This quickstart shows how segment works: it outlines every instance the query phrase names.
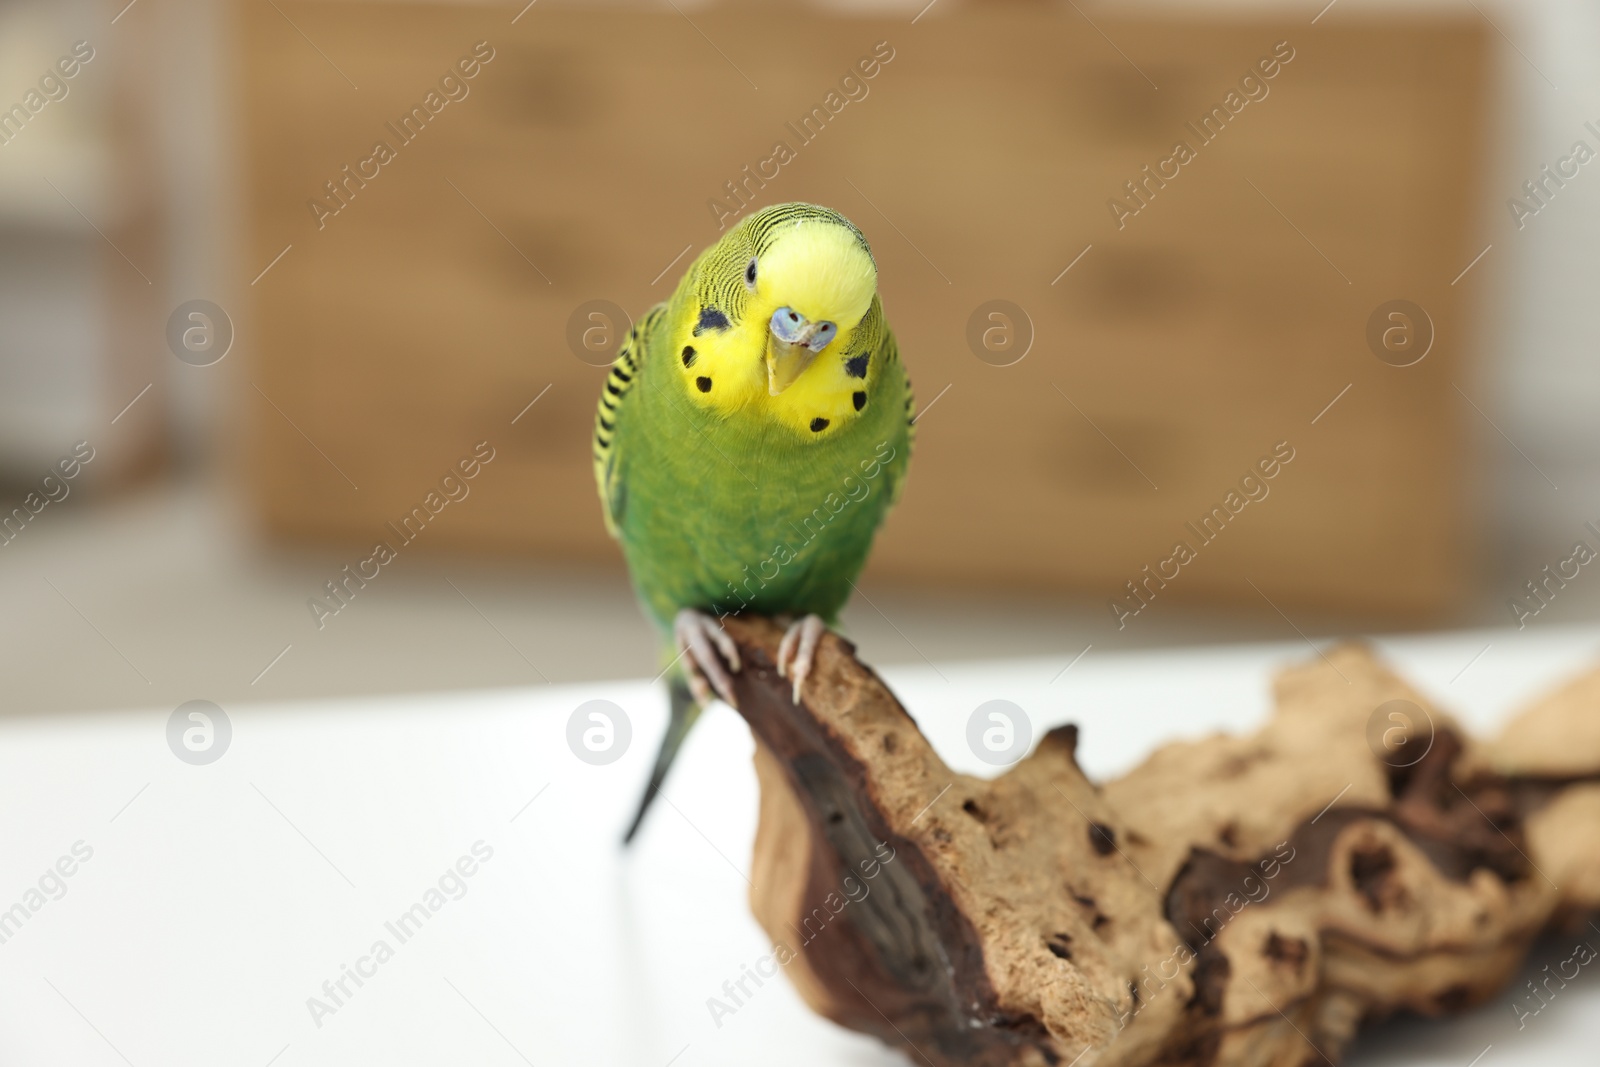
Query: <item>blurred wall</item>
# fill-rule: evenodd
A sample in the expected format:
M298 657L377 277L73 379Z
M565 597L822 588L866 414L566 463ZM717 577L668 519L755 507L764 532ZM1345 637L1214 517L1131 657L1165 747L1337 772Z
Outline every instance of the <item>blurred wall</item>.
M29 480L45 472L74 434L84 434L111 400L111 282L102 269L106 245L94 226L116 229L124 219L128 203L116 193L110 134L110 58L94 46L96 5L88 2L35 3L0 6L0 109L0 190L0 452L0 471L7 479ZM56 65L64 59L72 77L62 76Z
M1585 0L1532 0L1488 9L1517 48L1503 47L1499 59L1505 106L1505 142L1491 169L1496 184L1485 195L1488 218L1484 243L1495 245L1482 264L1491 268L1492 283L1485 288L1485 315L1492 327L1485 362L1491 409L1515 448L1492 431L1488 447L1494 478L1494 520L1513 589L1545 564L1569 556L1572 542L1584 536L1583 525L1600 517L1600 299L1600 260L1600 168L1591 163L1519 227L1506 203L1514 197L1527 202L1522 186L1583 141L1600 151L1600 136L1585 124L1600 125L1600 7Z
M116 484L164 469L191 469L211 463L226 439L228 368L207 372L175 358L167 334L174 309L200 295L236 308L244 285L232 276L231 260L238 239L232 83L227 73L230 5L191 0L112 4L83 0L14 0L0 7L0 102L10 119L0 136L0 478L24 488L37 482L69 446L82 439L96 450L80 486Z

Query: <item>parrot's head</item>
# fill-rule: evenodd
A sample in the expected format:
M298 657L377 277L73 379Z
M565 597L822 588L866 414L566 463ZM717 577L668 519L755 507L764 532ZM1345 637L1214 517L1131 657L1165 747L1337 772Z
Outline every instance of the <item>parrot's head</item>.
M718 410L765 414L813 438L846 425L866 407L872 356L884 338L883 316L877 297L876 266L864 235L842 215L826 208L799 203L771 206L745 218L697 260L685 283L681 338L675 338L689 396Z

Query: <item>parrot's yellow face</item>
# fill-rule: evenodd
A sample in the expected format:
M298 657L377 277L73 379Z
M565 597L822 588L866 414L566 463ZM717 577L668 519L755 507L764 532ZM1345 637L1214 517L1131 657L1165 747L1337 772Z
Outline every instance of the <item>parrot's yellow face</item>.
M877 301L876 268L865 239L842 215L809 205L787 203L751 215L699 258L679 294L683 309L674 339L686 394L692 401L722 413L771 418L809 439L823 439L858 417L870 401L875 368L873 357L884 336L882 311Z

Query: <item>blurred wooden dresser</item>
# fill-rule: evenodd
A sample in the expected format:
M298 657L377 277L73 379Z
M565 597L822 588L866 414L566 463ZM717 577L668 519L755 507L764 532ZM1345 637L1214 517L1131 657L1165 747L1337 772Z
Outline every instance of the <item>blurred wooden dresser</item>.
M482 440L497 456L420 542L556 558L621 561L603 531L589 467L591 418L605 370L577 357L567 341L575 311L601 300L641 315L741 205L809 199L844 210L872 239L885 303L924 408L908 490L880 538L870 573L900 580L1069 590L1110 600L1158 569L1161 597L1296 604L1406 618L1447 612L1471 563L1467 365L1473 273L1451 284L1481 249L1473 218L1486 108L1486 36L1472 12L1401 19L1351 15L1116 13L1103 6L941 4L859 17L793 4L619 8L243 0L240 43L252 236L251 388L242 411L258 512L277 535L370 545ZM974 314L997 299L1023 311L1024 359L1003 343L981 360L968 339L1009 320ZM1250 501L1240 482L1286 441L1293 455ZM1209 543L1190 530L1220 505L1232 521ZM1184 540L1195 559L1160 570ZM1390 316L1397 299L1423 310Z

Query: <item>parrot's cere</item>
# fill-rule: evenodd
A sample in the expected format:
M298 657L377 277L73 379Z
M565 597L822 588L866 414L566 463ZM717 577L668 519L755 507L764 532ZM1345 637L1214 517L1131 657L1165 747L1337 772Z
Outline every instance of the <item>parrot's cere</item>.
M606 380L595 422L594 465L607 528L620 543L641 601L662 635L671 704L670 724L628 839L632 838L691 726L714 694L733 704L732 674L741 666L720 618L747 611L790 621L777 661L798 703L819 640L848 599L877 529L903 486L912 440L913 402L910 385L878 297L876 264L864 235L841 214L809 204L771 206L747 217L693 261L670 300L651 309L629 333Z

